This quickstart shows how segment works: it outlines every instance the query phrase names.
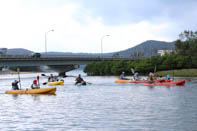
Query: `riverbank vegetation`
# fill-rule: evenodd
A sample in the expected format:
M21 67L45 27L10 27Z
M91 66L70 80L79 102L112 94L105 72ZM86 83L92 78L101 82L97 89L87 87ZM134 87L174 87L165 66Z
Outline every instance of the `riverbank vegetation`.
M141 74L147 74L150 72L156 72L163 71L164 75L169 70L173 71L174 75L179 76L197 76L197 71L194 69L197 69L197 30L196 32L190 31L185 31L179 35L179 39L176 41L175 46L175 50L170 54L162 56L153 56L150 58L132 61L127 61L123 60L117 61L108 61L94 62L90 64L89 64L84 68L84 72L85 72L89 75L120 75L123 71L128 75L132 75L131 67L132 68L133 68L135 72L139 72Z
M156 72L156 75L159 76L167 76L165 75L170 74L173 78L173 76L180 77L197 77L197 69L181 69L177 70L172 70L162 71Z

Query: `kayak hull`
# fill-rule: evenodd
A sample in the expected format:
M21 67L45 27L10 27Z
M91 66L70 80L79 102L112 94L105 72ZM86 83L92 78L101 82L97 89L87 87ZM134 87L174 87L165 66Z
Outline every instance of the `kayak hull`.
M63 85L64 83L64 81L57 81L53 82L47 82L47 85Z
M119 78L115 80L115 83L149 83L149 81L147 80L124 80ZM161 82L166 80L164 79L156 79L158 80L154 80L154 82Z
M55 86L54 88L47 88L33 89L19 90L8 90L4 93L9 94L55 94L56 90Z
M171 86L175 85L180 86L184 86L186 81L184 80L179 80L175 81L169 82L163 82L159 83L159 82L150 84L148 83L143 85L148 86Z
M126 80L118 78L115 80L115 83L128 83L132 80Z
M80 86L86 86L86 83L78 83L75 85Z

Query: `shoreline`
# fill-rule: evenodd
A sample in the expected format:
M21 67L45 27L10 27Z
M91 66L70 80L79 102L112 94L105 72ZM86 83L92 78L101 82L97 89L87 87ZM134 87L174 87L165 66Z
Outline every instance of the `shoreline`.
M160 71L153 73L158 76L166 77L167 74L170 74L171 77L189 77L187 78L192 77L197 77L197 69L181 69L177 70L172 70ZM120 76L118 75L87 75L90 76ZM147 74L141 73L139 73L139 76L148 76L148 72ZM125 74L125 76L131 76L132 78L133 74L132 75L130 74Z
M18 74L18 72L0 72L0 75L13 75ZM20 72L20 74L31 74L35 72L33 72Z
M170 74L172 78L173 77L197 77L197 69L181 69L177 70L173 70L159 71L154 74L160 76L164 77L168 74ZM10 71L2 72L1 70L0 75L14 75L19 73L15 71ZM42 73L40 72L20 72L20 74L29 74L38 73ZM115 75L107 75L110 76L117 76ZM107 76L105 75L99 75L102 76ZM146 76L144 73L143 76ZM132 75L127 75L130 76L134 76ZM87 75L90 76L92 75ZM148 74L147 75L148 77Z

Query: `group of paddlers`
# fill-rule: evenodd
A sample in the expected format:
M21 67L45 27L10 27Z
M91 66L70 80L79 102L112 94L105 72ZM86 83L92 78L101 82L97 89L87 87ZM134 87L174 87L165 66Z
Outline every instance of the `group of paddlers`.
M37 81L36 79L32 81L34 82L31 84L31 88L34 89L39 89L40 87L39 80L39 76L37 76ZM16 81L12 82L12 90L19 90L19 88L18 83L20 83L20 79L19 82L18 80L14 80Z
M75 85L81 84L82 85L86 85L86 80L85 82L79 73L78 77L76 77L75 81ZM37 76L37 79L33 80L33 84L32 82L31 87L33 89L39 89L40 87L39 80L39 76ZM12 90L19 90L18 82L19 84L20 82L20 80L14 80L12 83ZM48 82L52 82L59 81L59 80L55 75L54 77L51 73L50 76L48 78Z
M149 82L153 82L154 78L153 80L154 75L155 77L154 73L150 72L147 79ZM139 73L137 72L135 72L133 76L133 80L139 80ZM120 76L120 79L124 80L128 80L130 79L126 78L124 74L126 73L124 72L122 72ZM168 81L170 81L170 74L167 74L166 79ZM160 75L160 77L161 77L161 76Z

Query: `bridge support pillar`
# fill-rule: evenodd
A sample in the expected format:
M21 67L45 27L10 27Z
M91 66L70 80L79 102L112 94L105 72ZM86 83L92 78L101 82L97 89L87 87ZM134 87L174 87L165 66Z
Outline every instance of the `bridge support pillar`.
M62 77L67 77L66 72L59 72L58 75Z

